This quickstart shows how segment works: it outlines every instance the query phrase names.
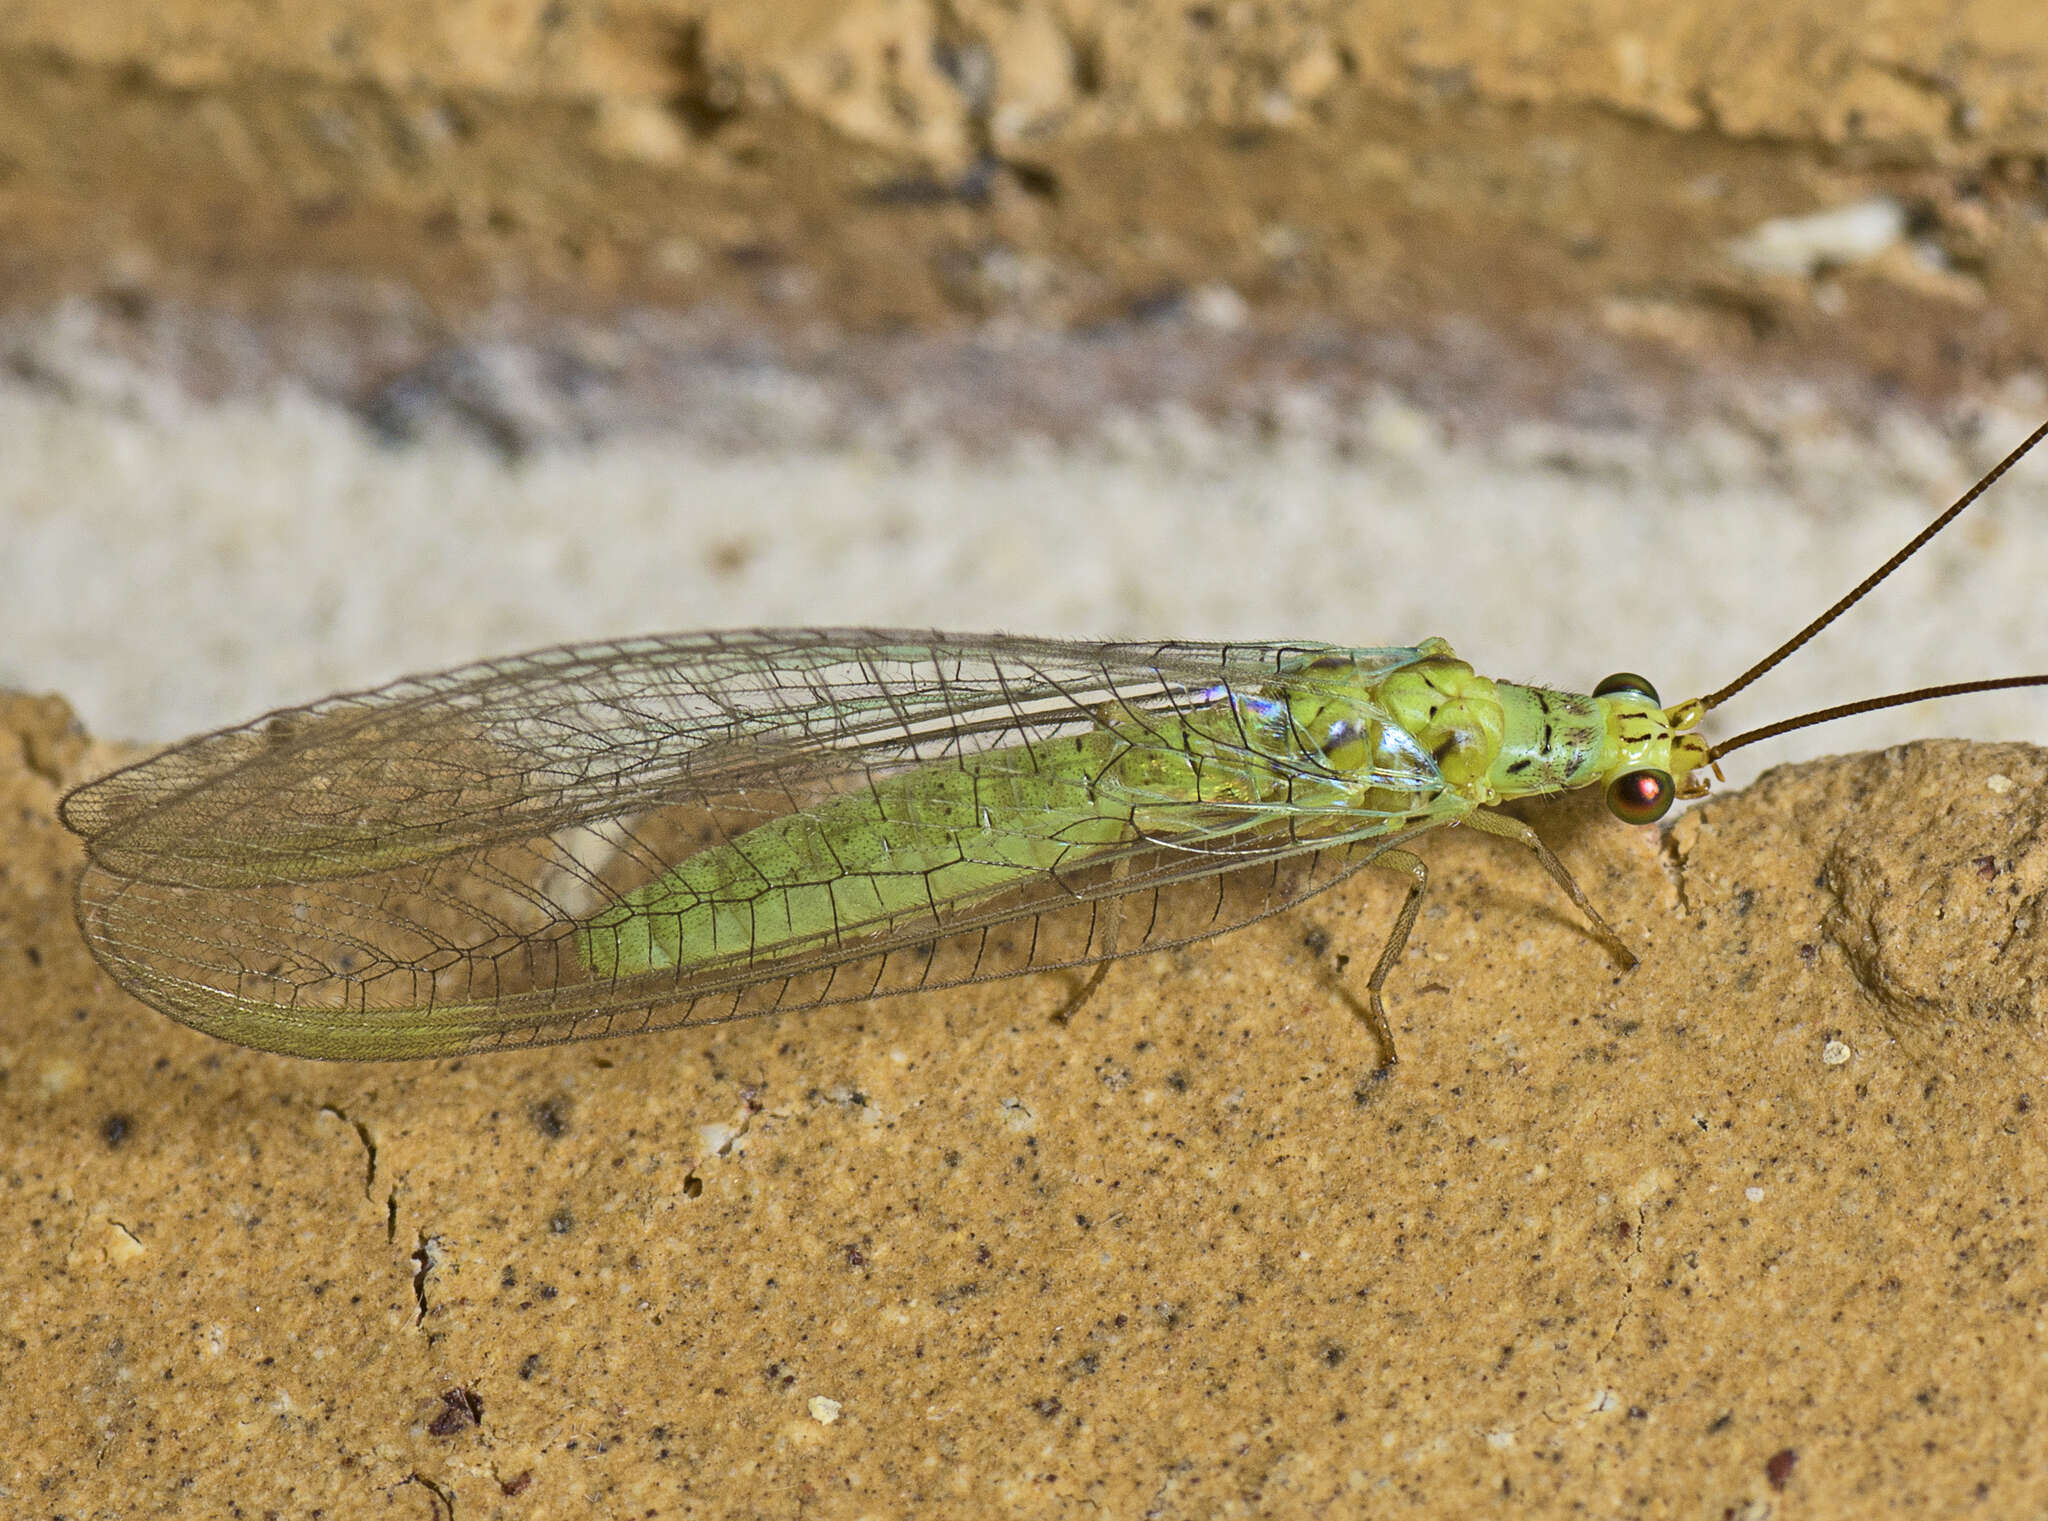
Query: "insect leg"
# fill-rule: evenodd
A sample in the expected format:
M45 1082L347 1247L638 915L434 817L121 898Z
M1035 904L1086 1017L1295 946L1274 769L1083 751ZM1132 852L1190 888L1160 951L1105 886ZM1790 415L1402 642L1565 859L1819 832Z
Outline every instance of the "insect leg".
M1094 912L1102 916L1099 935L1091 936L1090 951L1100 958L1084 983L1050 1018L1054 1024L1064 1026L1093 996L1104 980L1112 961L1117 955L1120 938L1123 898L1117 894L1099 902ZM1129 874L1130 858L1125 856L1112 864L1109 881L1118 884Z
M1460 822L1469 826L1517 842L1529 848L1588 921L1595 935L1625 971L1634 969L1639 960L1614 930L1607 923L1561 862L1529 825L1505 815L1477 809Z
M1409 891L1367 984L1367 1019L1379 1048L1380 1059L1373 1076L1386 1076L1397 1062L1397 1053L1383 1003L1382 989L1400 957L1420 911L1428 883L1427 866L1419 856L1402 848L1383 851L1371 860L1371 866L1407 875L1412 879Z
M1064 1026L1091 999L1106 977L1110 962L1104 959L1094 967L1081 987L1050 1016L1052 1024Z

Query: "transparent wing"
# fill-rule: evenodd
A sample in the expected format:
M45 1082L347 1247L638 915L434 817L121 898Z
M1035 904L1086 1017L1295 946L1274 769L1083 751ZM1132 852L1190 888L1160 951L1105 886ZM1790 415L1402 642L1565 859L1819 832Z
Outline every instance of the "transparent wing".
M692 635L552 649L330 699L196 739L76 790L62 811L89 851L76 905L93 954L122 985L175 1018L233 1041L308 1056L363 1058L426 1056L655 1030L1080 964L1215 934L1286 907L1462 809L1425 756L1393 728L1371 776L1374 805L1333 808L1318 754L1274 754L1286 694L1326 684L1357 708L1359 682L1417 658L1416 650L1331 651L1318 645L1100 644L866 630L801 630ZM784 907L775 936L740 934L680 965L594 971L582 941L589 925L701 853L753 849L765 824L806 815L834 863L874 799L940 793L949 774L972 775L979 806L948 849L1010 861L1029 842L1038 865L991 890L884 895L841 891L874 866L849 864L800 885L845 906L808 925L787 910L793 880L754 879L711 907L758 926ZM1212 781L1250 777L1260 795Z

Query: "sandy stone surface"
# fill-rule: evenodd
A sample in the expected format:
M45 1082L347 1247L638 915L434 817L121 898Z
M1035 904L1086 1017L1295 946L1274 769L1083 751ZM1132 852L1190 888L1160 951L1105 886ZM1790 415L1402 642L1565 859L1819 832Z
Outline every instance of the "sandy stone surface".
M422 1065L324 1066L220 1046L136 1004L97 974L69 917L78 850L53 817L61 788L112 762L54 700L8 699L0 732L0 1128L10 1248L0 1269L4 1508L25 1514L421 1516L1454 1514L1506 1505L1525 1515L2032 1514L2045 1506L2041 1102L2048 751L1944 741L1779 770L1658 830L1627 830L1584 802L1529 813L1643 960L1621 975L1530 861L1483 837L1435 839L1433 896L1389 992L1403 1063L1382 1083L1337 989L1359 978L1397 901L1392 881L1356 883L1233 936L1122 964L1069 1026L1049 1023L1064 988L1038 978L713 1030Z
M20 1L0 8L0 577L4 672L167 732L247 691L310 697L329 658L366 679L556 638L724 622L927 622L1345 637L1454 635L1560 681L1599 630L1723 671L1817 605L1809 574L1872 564L2040 414L2048 328L2048 26L2029 0L1218 4L1165 0L311 0ZM1457 831L1429 841L1433 893L1388 992L1402 1063L1383 1081L1351 1002L1400 901L1397 882L1361 879L1231 936L1119 964L1071 1022L1053 1021L1073 985L1045 977L633 1040L419 1064L323 1065L222 1046L134 1002L96 968L71 919L80 849L55 816L65 789L129 757L79 730L62 700L2 694L0 724L0 1515L351 1517L1534 1515L1797 1517L2048 1513L2043 1103L2048 750L1944 741L1786 768L1643 831L1582 800L1527 812L1643 960L1623 974L1530 860ZM2042 558L2023 482L1905 575L1841 666L1778 688L1770 710L2027 664ZM1408 574L1448 539L1505 550L1443 591ZM1641 615L1596 590L1617 545L1652 592ZM1165 539L1215 576L1125 576ZM605 625L516 621L567 604ZM1307 568L1252 552L1287 531Z

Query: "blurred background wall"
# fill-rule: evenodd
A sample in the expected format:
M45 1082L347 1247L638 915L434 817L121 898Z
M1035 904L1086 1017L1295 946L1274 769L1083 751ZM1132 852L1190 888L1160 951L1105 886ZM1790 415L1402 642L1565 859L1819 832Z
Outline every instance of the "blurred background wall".
M1722 681L1876 562L2048 410L2048 19L2024 0L1927 3L1166 3L1162 0L487 0L438 4L23 0L0 17L0 682L63 692L102 733L160 740L338 687L556 639L708 625L851 622L1406 642L1441 633L1492 674L1581 686L1630 666L1674 696ZM2048 461L2011 482L1862 622L1774 676L1742 719L1903 685L2048 665L2037 589L2048 577ZM2038 704L1905 713L1812 738L1811 751L1940 731L2040 736Z

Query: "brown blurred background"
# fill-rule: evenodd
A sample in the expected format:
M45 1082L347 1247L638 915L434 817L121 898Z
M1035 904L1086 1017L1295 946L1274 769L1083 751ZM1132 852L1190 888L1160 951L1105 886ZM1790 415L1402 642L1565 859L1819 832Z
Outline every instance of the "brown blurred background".
M431 362L489 336L553 357L585 427L659 408L633 386L670 362L775 364L828 373L858 401L975 376L974 395L941 394L959 426L1076 425L1104 402L1250 406L1282 376L1342 386L1389 380L1431 405L1612 423L1681 414L1736 376L1802 376L1862 405L1901 396L1937 406L2039 365L2048 279L2048 22L2023 3L1369 5L988 0L737 3L66 4L30 0L0 22L0 289L11 317L77 297L110 315L109 335L215 390L295 374L395 425L437 389L460 389ZM988 365L985 350L1020 333L1116 338L1042 367ZM1863 223L1757 238L1762 225L1848 207Z

